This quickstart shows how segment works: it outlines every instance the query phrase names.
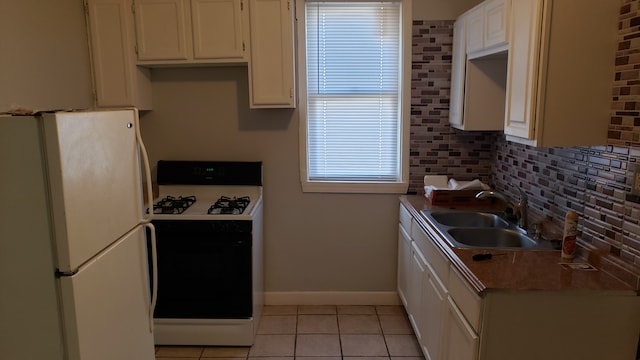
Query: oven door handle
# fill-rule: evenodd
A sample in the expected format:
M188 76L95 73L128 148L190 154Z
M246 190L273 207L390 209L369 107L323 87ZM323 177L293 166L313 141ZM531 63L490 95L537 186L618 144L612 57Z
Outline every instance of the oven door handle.
M142 158L142 167L144 172L146 185L146 195L147 201L150 205L144 204L144 206L150 210L145 214L143 211L142 220L143 223L147 223L152 220L153 212L153 205L152 207L153 199L153 193L151 173L149 160L146 148L142 139L139 123L139 114L137 109L133 108L134 112L135 128L136 140L140 149L140 153Z
M152 280L151 289L152 287L151 300L149 306L149 329L151 333L153 333L154 319L154 313L157 301L158 287L158 277L157 254L156 233L154 225L151 223L145 223L144 226L149 229L150 239L151 263L151 269L152 273L151 282Z

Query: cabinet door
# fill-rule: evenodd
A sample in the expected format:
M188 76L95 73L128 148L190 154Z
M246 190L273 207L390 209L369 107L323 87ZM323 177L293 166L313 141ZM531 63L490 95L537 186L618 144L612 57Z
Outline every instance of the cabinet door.
M407 307L408 303L407 302L409 281L411 261L411 241L410 237L403 227L399 224L398 243L398 256L397 285L398 293L404 306Z
M476 360L478 357L478 348L479 338L451 297L448 297L447 302L446 321L445 326L444 353L443 359L468 360Z
M241 59L245 57L244 34L244 12L242 0L191 0L191 14L193 29L193 45L194 59Z
M407 311L414 330L414 332L419 343L424 342L424 337L421 331L424 327L425 317L424 318L425 305L422 297L424 294L423 287L425 282L427 262L415 243L412 243L411 264L411 269L410 280L408 286L408 302Z
M249 67L250 95L250 107L255 108L295 108L294 75L293 3L288 0L250 0L250 12L251 56Z
M137 35L138 55L138 60L185 60L189 58L190 50L189 37L191 33L190 29L189 6L189 0L136 0L135 15Z
M467 53L470 53L480 49L484 48L484 6L482 5L475 8L469 12L466 16L466 26L467 30L466 37L466 49Z
M87 0L87 11L93 75L96 95L96 106L103 107L135 106L143 110L151 109L151 95L150 74L148 69L136 67L135 48L135 35L133 14L127 0Z
M446 289L443 284L429 264L426 265L426 274L422 288L423 293L422 298L424 309L423 314L424 320L420 322L422 325L421 329L422 339L421 345L427 360L441 359L441 350L443 338L443 322L446 309Z
M540 43L542 20L542 0L522 0L511 3L511 17L519 21L511 21L510 26L509 61L508 59L506 112L504 134L516 136L527 139L533 139L535 128L535 102L538 84L537 79L539 63Z
M449 121L455 128L462 128L463 124L463 107L464 101L465 79L466 51L466 40L465 31L466 17L459 17L454 26L453 38L451 90L450 101L450 114Z
M508 40L507 36L508 34L507 29L509 16L508 9L508 3L504 0L489 0L485 4L484 41L484 47L491 47L506 44Z

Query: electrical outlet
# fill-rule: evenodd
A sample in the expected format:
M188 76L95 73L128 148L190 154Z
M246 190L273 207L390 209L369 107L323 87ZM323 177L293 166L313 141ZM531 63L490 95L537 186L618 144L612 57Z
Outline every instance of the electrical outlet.
M633 184L632 193L636 195L640 195L640 165L636 170L634 175L634 179Z

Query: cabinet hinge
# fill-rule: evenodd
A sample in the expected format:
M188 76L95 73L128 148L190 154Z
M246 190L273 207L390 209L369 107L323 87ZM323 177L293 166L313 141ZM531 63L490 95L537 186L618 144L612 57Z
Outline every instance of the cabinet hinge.
M244 1L241 1L240 4L240 10L243 11L244 11Z
M86 17L87 16L89 16L88 2L86 0L84 2L83 0L83 4Z
M136 15L135 14L135 1L132 1L131 4L131 10L132 14Z
M291 9L291 2L289 1L287 1L287 10L290 11Z

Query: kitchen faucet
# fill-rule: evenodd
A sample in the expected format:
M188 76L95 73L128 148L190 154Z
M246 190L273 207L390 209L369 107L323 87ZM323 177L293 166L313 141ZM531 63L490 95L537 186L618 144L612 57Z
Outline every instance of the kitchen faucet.
M527 215L528 197L524 191L521 188L517 187L520 194L520 198L518 203L514 204L508 200L506 196L500 193L490 190L486 190L478 192L475 197L480 200L483 200L489 198L497 198L503 201L507 204L507 210L512 210L512 216L515 216L518 222L518 226L523 230L527 231Z

